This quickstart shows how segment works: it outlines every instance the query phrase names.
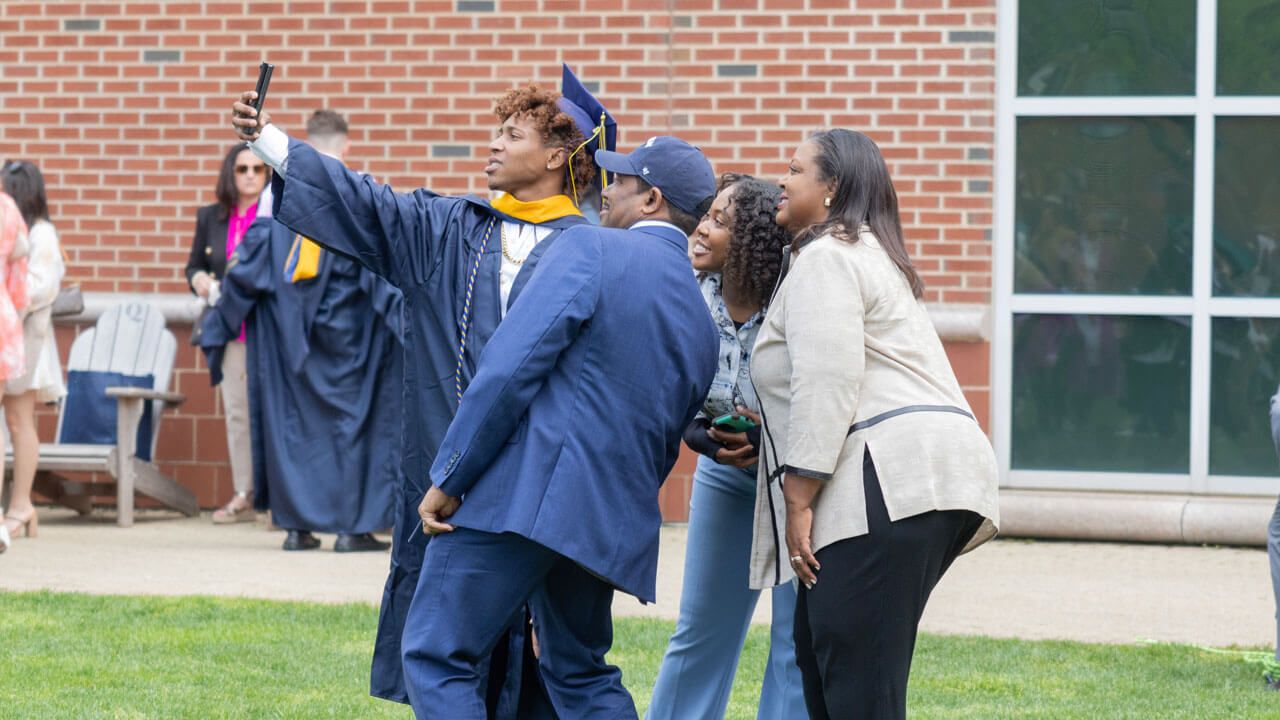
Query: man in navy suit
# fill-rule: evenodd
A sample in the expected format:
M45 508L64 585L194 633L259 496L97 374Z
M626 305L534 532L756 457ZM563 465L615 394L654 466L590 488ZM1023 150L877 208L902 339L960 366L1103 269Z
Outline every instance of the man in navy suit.
M687 260L686 238L713 198L716 183L709 163L699 150L674 137L654 137L629 155L597 150L597 165L620 176L603 192L602 228L579 226L567 230L545 257L487 345L429 473L432 484L420 507L424 530L432 535L401 643L410 699L418 718L484 719L483 665L513 614L528 602L541 650L539 663L554 710L562 718L636 718L636 710L616 668L603 662L612 642L611 603L615 587L648 603L654 600L660 523L658 491L679 453L681 433L700 405L715 373L718 337Z

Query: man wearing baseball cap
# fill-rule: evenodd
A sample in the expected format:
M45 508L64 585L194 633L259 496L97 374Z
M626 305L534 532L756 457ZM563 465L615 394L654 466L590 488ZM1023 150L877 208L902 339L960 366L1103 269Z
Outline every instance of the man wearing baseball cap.
M595 162L618 176L603 192L602 227L580 225L567 229L545 256L489 341L429 473L431 487L419 509L425 531L432 534L402 640L410 697L418 716L483 720L482 665L514 612L528 602L540 647L539 667L550 701L561 718L637 718L618 669L603 662L612 641L611 604L615 588L653 603L661 517L657 492L678 457L681 433L702 403L716 370L719 338L686 257L686 239L716 191L713 171L701 151L676 138L658 136L628 155L598 149Z
M639 221L663 221L675 226L687 236L692 233L701 217L707 212L715 194L716 180L710 164L699 149L678 138L667 136L656 136L649 139L629 155L602 149L595 152L595 159L598 167L619 177L603 191L602 226L627 229Z

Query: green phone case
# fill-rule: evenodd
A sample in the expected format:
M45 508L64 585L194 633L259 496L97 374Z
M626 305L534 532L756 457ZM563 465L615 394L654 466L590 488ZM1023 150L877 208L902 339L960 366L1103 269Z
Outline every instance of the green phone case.
M755 427L755 423L745 416L733 414L727 414L713 419L713 426L724 431L728 431L741 433L750 428Z

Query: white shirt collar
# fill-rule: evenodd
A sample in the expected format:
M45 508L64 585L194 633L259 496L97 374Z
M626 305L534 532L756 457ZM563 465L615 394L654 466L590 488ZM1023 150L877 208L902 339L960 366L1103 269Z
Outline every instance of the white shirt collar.
M683 235L686 234L673 224L669 222L657 220L643 220L635 223L628 228L630 230L639 229L637 228L654 226L659 227L668 227Z

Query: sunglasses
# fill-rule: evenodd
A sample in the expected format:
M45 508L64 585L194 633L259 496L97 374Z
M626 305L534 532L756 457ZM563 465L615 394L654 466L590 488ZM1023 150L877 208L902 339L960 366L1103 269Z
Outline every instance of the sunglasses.
M257 165L236 165L234 169L235 173L241 175L248 174L251 172L260 175L265 175L267 168L266 164L259 164Z

